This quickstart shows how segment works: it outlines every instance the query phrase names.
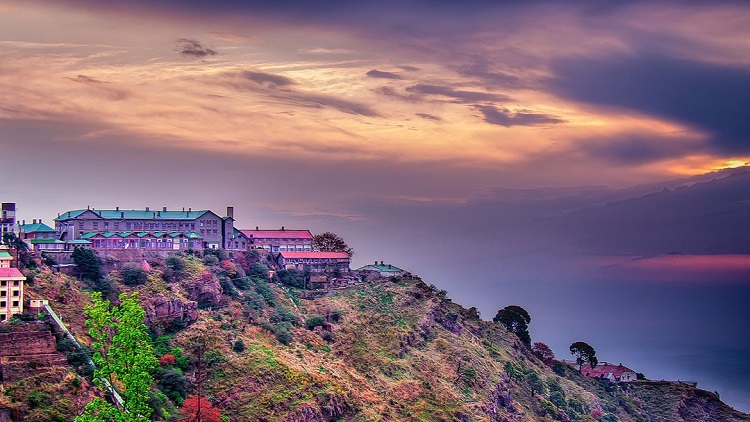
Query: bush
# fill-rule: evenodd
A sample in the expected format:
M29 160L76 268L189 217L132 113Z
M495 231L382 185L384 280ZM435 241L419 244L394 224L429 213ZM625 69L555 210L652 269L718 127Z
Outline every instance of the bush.
M325 317L318 315L314 315L306 319L305 324L306 328L309 330L313 330L315 327L320 326L324 326L326 322L326 321Z
M280 326L276 334L277 340L283 344L285 345L289 345L293 339L293 336L289 329L285 326Z
M181 403L187 395L187 390L189 385L188 381L181 371L170 369L158 371L155 378L159 389L171 400L176 403Z
M141 266L137 264L130 263L124 265L120 272L122 279L123 284L130 286L142 285L145 284L148 279L148 274Z
M214 266L218 265L220 261L218 257L216 255L208 254L204 256L203 261L206 266Z
M185 259L179 256L173 255L167 257L165 261L166 270L164 274L167 280L174 282L180 281L186 276L187 272L187 263Z
M277 274L279 281L283 284L293 287L300 288L304 288L306 279L308 274L302 271L295 270L289 269L291 270L280 270Z
M243 341L242 340L238 340L234 343L233 347L233 351L237 352L238 353L244 352L245 348L245 345Z

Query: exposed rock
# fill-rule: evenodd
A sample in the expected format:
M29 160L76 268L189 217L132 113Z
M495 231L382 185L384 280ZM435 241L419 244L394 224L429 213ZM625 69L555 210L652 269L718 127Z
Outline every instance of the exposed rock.
M155 295L150 297L143 303L146 313L146 319L149 325L154 326L154 325L167 324L177 321L193 321L197 319L198 315L197 302L193 301L183 301L179 299L168 299L162 295Z

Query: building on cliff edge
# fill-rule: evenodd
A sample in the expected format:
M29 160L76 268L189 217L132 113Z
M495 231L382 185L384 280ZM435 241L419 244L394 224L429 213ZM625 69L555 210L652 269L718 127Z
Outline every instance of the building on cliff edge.
M16 268L11 267L11 263L13 259L6 245L0 245L0 322L6 321L14 315L23 313L24 284L25 278L21 272Z

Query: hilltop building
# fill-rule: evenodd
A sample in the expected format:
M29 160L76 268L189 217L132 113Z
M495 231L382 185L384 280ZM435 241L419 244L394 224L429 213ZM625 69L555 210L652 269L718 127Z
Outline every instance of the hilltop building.
M65 249L65 242L58 240L57 231L45 224L41 220L34 219L31 224L26 224L25 220L18 226L19 230L19 237L27 243L31 249L37 252L46 251L59 251Z
M581 366L581 372L583 375L595 378L607 379L611 382L619 383L620 382L629 382L634 381L638 378L636 372L620 364L616 365L603 362L592 368L589 364L585 364Z
M0 206L0 237L2 233L9 232L16 233L16 203L2 203Z
M283 227L279 230L261 230L256 226L255 230L242 229L241 231L250 241L253 248L262 249L266 249L273 253L282 252L308 252L312 251L313 236L309 230L287 230Z
M23 313L24 282L25 278L18 268L12 268L11 265L13 258L5 245L0 245L0 322L5 321L14 315Z
M276 257L279 268L284 269L307 270L313 273L330 272L349 272L350 258L346 252L333 252L311 251L301 252L281 251Z
M393 276L400 276L405 275L406 271L391 264L385 264L384 261L375 261L375 263L364 266L355 270L361 275L364 276L366 280L377 278L385 278Z
M68 243L81 240L90 242L93 249L126 249L137 248L159 250L206 249L232 249L235 244L241 247L243 239L235 236L233 207L227 207L227 216L223 217L209 210L168 210L165 206L160 210L152 211L148 206L143 210L126 210L118 207L113 210L82 209L63 212L55 219L55 226L60 235L59 240ZM248 241L245 239L245 249Z

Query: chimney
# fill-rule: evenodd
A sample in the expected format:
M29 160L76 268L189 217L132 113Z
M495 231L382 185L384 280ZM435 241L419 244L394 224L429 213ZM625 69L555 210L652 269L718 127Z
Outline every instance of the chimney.
M33 224L37 224L37 220L35 219L33 219Z
M259 226L256 226L255 230L258 231L259 230Z
M188 212L191 212L192 210L190 206L188 209Z
M116 211L119 211L119 206L116 206Z
M165 212L167 211L167 207L165 205L163 208L164 213Z
M22 220L22 225L26 225L25 220ZM58 216L59 218L59 215Z
M90 210L90 205L87 205L87 210Z
M227 216L233 219L234 211L234 210L232 206L228 206L227 209Z
M160 217L161 211L157 211L156 215Z
M378 265L378 261L376 260L374 265Z
M284 231L285 229L284 225L283 227L282 225L281 230Z
M384 265L384 261L381 260L380 263L380 265Z
M145 207L145 211L150 211L149 207L147 207L149 206Z
M185 212L185 207L184 208L183 206L182 211Z
M42 224L42 219L39 219L39 223Z

